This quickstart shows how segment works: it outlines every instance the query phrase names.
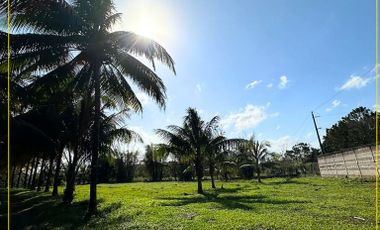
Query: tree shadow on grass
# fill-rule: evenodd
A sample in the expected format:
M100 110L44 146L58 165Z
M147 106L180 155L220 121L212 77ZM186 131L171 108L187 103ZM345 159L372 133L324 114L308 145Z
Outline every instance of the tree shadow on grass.
M285 179L284 179L277 181L264 182L266 181L261 182L262 185L276 185L291 184L302 185L300 184L305 185L314 185L310 182L307 182L303 181L295 180L292 178L287 178Z
M266 204L279 205L301 203L308 203L307 201L295 200L287 200L271 199L266 196L262 195L229 195L231 194L225 195L219 195L222 193L206 193L202 195L197 195L189 197L163 197L158 199L162 200L167 201L160 204L163 206L182 206L190 204L199 203L197 204L207 203L211 202L216 203L224 209L233 209L252 210L254 209L253 204Z
M96 218L97 220L104 218L112 211L121 207L121 203L116 203L109 205L98 211L95 217L86 220L85 216L88 205L88 201L83 201L75 202L69 205L62 203L62 195L55 198L51 197L50 193L37 192L25 190L23 191L18 191L12 192L11 208L12 214L11 218L12 229L50 229L54 228L67 229L77 229L90 223L92 219ZM98 205L104 201L98 198ZM0 218L1 222L5 221L5 218Z
M210 194L214 193L220 195L218 194L227 193L235 193L243 190L249 187L248 185L242 186L239 185L239 187L229 188L216 188L211 191L213 192L208 194Z

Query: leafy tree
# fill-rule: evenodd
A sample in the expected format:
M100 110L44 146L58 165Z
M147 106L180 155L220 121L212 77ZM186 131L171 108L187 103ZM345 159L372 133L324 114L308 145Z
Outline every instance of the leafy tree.
M118 158L117 158L115 163L116 175L116 182L121 183L128 182L132 182L135 175L136 166L138 162L137 155L138 157L138 152L128 152L124 154L120 153L119 152Z
M305 165L306 160L310 158L312 153L312 149L310 145L306 143L298 143L293 146L291 150L287 150L284 154L285 158L289 158L292 162L292 167L296 170L296 174L300 174L301 173L306 174L306 170Z
M347 148L357 147L363 145L374 144L375 142L376 131L375 130L375 121L376 113L367 108L363 107L359 107L354 109L347 115L343 117L335 124L330 128L326 130L326 134L323 139L323 145L327 152L338 151Z

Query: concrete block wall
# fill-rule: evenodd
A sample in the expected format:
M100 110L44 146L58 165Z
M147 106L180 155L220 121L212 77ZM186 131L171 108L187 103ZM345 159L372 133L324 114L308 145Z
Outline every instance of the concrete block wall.
M371 145L373 146L368 146L350 149L343 151L322 155L318 157L318 163L320 171L322 177L342 176L353 177L376 177L376 160L375 145Z

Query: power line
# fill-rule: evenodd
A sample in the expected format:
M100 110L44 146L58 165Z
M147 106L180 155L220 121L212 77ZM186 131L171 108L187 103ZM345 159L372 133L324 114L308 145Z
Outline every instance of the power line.
M343 90L340 90L326 100L318 105L313 109L314 111L325 105L337 96L343 92ZM367 77L370 72L371 74L372 70L373 69L370 69L366 71L362 74L359 75L366 77Z

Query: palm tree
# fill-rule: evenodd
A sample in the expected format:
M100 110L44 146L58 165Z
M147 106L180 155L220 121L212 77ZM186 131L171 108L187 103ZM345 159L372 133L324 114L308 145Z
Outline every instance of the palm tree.
M245 141L244 139L229 139L225 137L223 132L219 128L219 124L220 119L217 115L206 124L205 129L205 139L204 148L205 152L209 165L209 172L211 179L212 188L216 188L214 179L215 167L218 160L224 161L223 157L227 151L231 151L232 149Z
M12 17L11 22L13 29L19 33L11 35L11 53L12 71L16 78L29 77L35 70L42 70L48 73L34 81L35 87L40 88L46 87L53 90L58 85L74 74L77 80L72 88L90 87L94 92L94 122L92 134L91 168L90 199L87 214L92 215L96 210L96 183L97 173L96 168L100 145L100 112L102 91L112 98L121 106L129 105L136 111L142 111L142 106L125 77L133 81L139 88L150 96L163 108L165 107L166 90L162 81L152 70L137 59L133 55L143 56L151 62L155 70L155 59L165 64L175 73L173 60L163 47L153 41L130 32L120 31L112 32L112 25L121 18L121 13L115 13L115 8L112 0L95 0L91 1L83 0L66 1L46 0L37 1L29 0L11 2ZM0 69L4 69L6 62L6 45L0 44ZM5 16L7 11L7 1L2 1L0 8L0 16ZM1 32L0 41L5 44L6 33Z
M161 181L163 177L164 166L164 162L167 157L169 152L167 150L169 149L167 145L163 144L157 144L159 145L151 144L145 146L145 155L143 160L145 167L146 170L149 176L151 181Z
M268 147L270 147L270 143L266 141L261 142L257 140L255 140L254 136L251 136L247 141L247 142L243 144L243 150L244 152L245 150L248 155L248 157L255 165L258 182L261 182L261 178L260 174L261 172L260 168L261 164L265 157L268 153Z
M69 121L70 127L68 131L70 135L68 149L70 149L72 153L67 153L73 156L69 158L68 169L66 175L66 187L64 192L63 201L65 203L71 203L74 197L73 194L75 187L75 180L81 161L87 157L91 147L90 138L89 139L90 134L88 131L93 123L89 121L91 117L86 116L86 114L93 114L90 112L86 112L89 108L89 98L84 97L80 104L78 109L72 113ZM127 143L134 139L141 142L141 137L136 133L125 126L122 126L122 122L125 118L129 118L128 109L122 111L108 116L104 113L106 109L115 109L111 100L109 103L105 103L101 110L101 114L100 153L104 154L115 155L115 151L112 147L115 141ZM107 96L103 98L107 101Z
M188 108L182 127L174 125L171 125L167 127L170 131L159 129L155 132L168 142L169 152L171 152L186 157L192 161L194 165L197 179L197 191L199 194L203 194L202 182L203 174L203 164L206 150L208 142L208 138L207 136L215 126L219 118L217 117L212 118L208 123L204 122L200 117L197 111L192 108Z

